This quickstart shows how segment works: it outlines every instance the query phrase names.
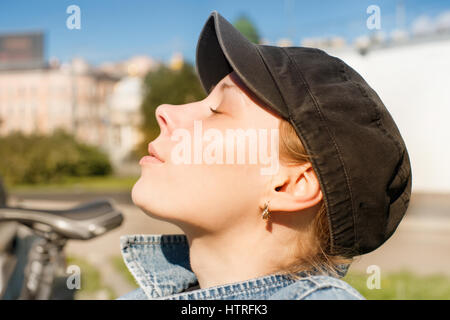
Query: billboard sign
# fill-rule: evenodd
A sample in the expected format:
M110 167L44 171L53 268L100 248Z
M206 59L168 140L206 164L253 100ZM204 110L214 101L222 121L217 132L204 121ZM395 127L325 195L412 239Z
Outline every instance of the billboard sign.
M39 32L38 33L10 34L0 34L0 70L27 69L42 68L44 65L44 34Z

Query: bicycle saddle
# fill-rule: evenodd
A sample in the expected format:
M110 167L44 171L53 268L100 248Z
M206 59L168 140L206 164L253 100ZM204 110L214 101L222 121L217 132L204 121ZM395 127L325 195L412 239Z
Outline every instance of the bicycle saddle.
M100 235L120 225L124 219L122 213L115 208L110 200L99 200L87 203L65 210L51 210L16 207L0 207L0 221L16 221L28 226L37 231L46 234L56 234L64 238L69 239L87 240Z

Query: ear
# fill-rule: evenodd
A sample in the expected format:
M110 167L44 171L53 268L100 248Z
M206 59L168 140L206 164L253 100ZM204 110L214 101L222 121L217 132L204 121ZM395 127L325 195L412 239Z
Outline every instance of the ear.
M279 172L272 180L269 192L266 199L262 201L270 201L269 208L270 211L285 212L295 212L307 209L316 206L323 198L323 196L318 179L310 162L300 165L281 166ZM263 203L261 207L265 206Z

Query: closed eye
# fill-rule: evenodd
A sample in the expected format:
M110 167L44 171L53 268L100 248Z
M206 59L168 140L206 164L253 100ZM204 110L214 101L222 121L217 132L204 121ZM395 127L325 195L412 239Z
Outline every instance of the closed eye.
M219 110L213 109L211 106L210 109L213 113L217 114L221 114L223 112L217 111Z

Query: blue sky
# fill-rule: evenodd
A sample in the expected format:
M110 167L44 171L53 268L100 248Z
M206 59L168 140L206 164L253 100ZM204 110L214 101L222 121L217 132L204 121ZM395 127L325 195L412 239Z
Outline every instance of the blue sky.
M138 54L145 54L161 60L168 60L174 51L181 51L188 60L194 63L196 42L202 27L211 11L216 10L232 23L243 12L254 22L263 37L273 42L283 37L291 38L295 45L299 45L301 39L307 37L330 36L341 36L350 41L356 37L367 33L366 22L367 17L366 8L373 3L381 8L381 22L382 30L389 34L396 26L395 11L398 0L343 0L339 1L327 0L316 1L286 0L269 1L257 0L130 0L41 0L37 1L15 0L0 0L0 33L39 30L46 32L46 58L56 57L63 61L67 61L73 57L80 56L95 64L107 61L119 61ZM422 15L433 17L446 10L450 10L450 0L403 0L406 10L406 25L409 26L413 20ZM81 30L70 30L66 28L66 8L74 3L81 8Z

